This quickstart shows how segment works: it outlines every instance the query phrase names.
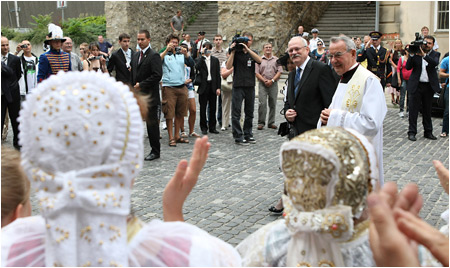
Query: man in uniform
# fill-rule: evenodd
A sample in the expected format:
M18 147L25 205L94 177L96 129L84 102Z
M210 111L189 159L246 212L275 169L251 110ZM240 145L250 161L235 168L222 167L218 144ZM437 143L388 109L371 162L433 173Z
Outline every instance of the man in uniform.
M391 66L388 61L389 57L389 51L385 48L381 46L381 39L382 33L377 31L372 31L369 35L371 39L368 42L357 56L357 62L362 62L367 59L367 69L380 78L380 81L384 92L385 86L391 86L392 75L392 71Z
M51 23L48 27L49 31L47 38L44 43L50 46L50 50L40 56L39 61L39 65L38 74L37 78L39 83L48 78L50 75L55 74L60 70L67 71L71 70L71 62L69 54L61 50L62 42L67 41L63 37L63 33L61 28Z
M379 164L378 168L379 174L380 184L383 185L383 123L387 110L385 98L378 78L361 66L356 63L356 47L353 41L347 36L331 37L329 49L329 57L332 65L337 74L342 77L338 85L330 106L322 111L317 127L325 126L335 126L353 129L366 136L371 140L376 152Z

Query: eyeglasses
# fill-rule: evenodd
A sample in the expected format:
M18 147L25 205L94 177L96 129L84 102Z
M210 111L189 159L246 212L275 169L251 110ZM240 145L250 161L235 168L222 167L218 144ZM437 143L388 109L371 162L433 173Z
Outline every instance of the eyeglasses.
M337 52L334 54L328 54L328 57L330 60L334 58L338 59L342 57L345 54L349 52L350 51L347 51L343 52Z
M304 48L308 46L305 46L298 48L299 47L290 49L289 48L288 52L291 53L298 51L299 51Z
M319 43L316 45L321 46L324 44Z

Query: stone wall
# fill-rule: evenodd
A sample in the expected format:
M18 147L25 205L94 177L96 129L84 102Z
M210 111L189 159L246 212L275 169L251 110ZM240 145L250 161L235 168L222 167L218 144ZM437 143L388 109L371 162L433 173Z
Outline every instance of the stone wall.
M219 23L218 32L225 36L229 43L237 30L248 31L252 33L254 37L252 48L260 52L262 51L262 46L268 42L272 43L274 47L274 54L278 51L283 52L286 48L291 35L295 34L297 28L300 24L304 26L306 32L311 30L329 3L327 2L292 2L270 1L249 2L245 1L241 2L219 1L218 4ZM299 22L300 15L303 14L303 20ZM292 28L291 34L289 33Z
M131 47L135 49L137 42L137 32L142 29L146 29L150 32L152 49L158 50L164 46L166 36L172 32L170 25L170 20L176 13L178 9L182 10L182 15L186 23L189 18L200 10L205 4L201 2L167 1L105 1L105 14L107 23L106 27L107 37L117 48L118 36L124 32L130 34L131 38Z

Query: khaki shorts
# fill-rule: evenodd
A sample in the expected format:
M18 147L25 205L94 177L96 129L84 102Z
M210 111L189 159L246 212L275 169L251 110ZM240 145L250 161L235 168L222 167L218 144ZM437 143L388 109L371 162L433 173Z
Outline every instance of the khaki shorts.
M175 117L182 117L187 116L188 102L188 89L184 86L179 88L167 87L162 87L162 110L165 116L165 119L172 119Z

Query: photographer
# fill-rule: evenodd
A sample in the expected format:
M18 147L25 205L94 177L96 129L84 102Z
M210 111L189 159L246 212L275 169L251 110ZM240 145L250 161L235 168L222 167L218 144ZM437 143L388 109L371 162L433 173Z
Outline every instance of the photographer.
M432 133L433 127L431 117L431 109L434 92L439 92L439 82L436 69L439 63L440 53L433 50L435 39L431 36L425 36L423 40L419 37L418 33L416 33L416 39L408 48L408 52L410 56L406 64L406 69L412 71L407 87L409 102L409 120L408 139L412 141L416 141L417 127L417 119L419 110L421 109L423 118L424 137L428 139L434 140L438 139Z
M31 93L33 89L37 86L37 77L38 61L38 57L31 52L32 48L31 44L28 40L24 40L17 45L15 55L18 55L20 51L24 51L20 57L22 71L23 75L19 81L21 100L24 100L26 94Z
M107 68L106 67L106 58L102 55L100 55L100 48L98 44L94 42L89 45L89 53L90 53L87 59L83 61L83 70L99 72L108 72Z
M237 145L247 145L250 143L256 143L252 133L252 125L254 109L255 95L255 63L261 63L261 57L254 51L250 49L253 39L253 35L247 32L243 34L243 38L235 36L234 41L230 46L230 55L225 66L228 69L234 68L233 79L232 104L232 122L233 136ZM242 103L245 99L245 105L244 109L245 113L244 127L242 131L240 123L241 109ZM244 42L238 42L242 40Z
M188 60L182 52L182 48L179 47L179 40L178 36L174 34L170 34L166 40L166 48L160 55L162 62L163 75L162 78L162 111L165 116L169 138L169 147L176 147L178 143L189 143L189 141L181 137L180 136L180 129L182 124L184 124L184 117L187 116L188 98L188 90L185 84L185 61L187 66L189 64ZM172 126L174 117L175 119L175 132ZM187 51L183 52L187 55Z

